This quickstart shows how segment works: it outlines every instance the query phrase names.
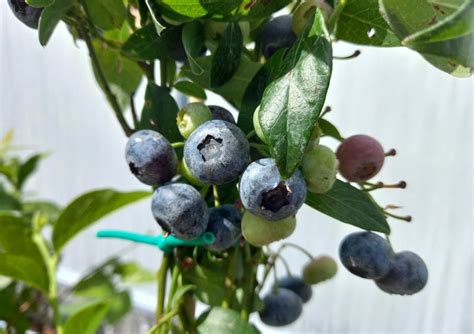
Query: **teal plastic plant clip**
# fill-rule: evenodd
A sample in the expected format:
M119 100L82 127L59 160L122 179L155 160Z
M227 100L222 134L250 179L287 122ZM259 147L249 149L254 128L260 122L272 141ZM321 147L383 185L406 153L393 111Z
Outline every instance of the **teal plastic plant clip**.
M175 247L182 246L198 246L212 244L215 240L215 236L210 232L203 233L199 238L192 240L181 240L171 235L165 236L161 235L153 236L118 230L102 230L97 233L97 238L114 238L127 240L139 243L152 245L156 246L165 253L168 254L172 252Z

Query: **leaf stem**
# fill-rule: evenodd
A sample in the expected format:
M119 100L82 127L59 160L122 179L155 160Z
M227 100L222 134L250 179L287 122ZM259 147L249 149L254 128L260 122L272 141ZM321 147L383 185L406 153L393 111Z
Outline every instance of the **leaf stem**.
M167 83L168 77L167 79L168 72L167 74L168 70L167 60L165 59L161 59L160 62L160 74L161 86L164 88L168 88Z
M45 241L41 234L40 229L35 227L33 230L32 238L38 249L46 267L48 278L49 285L48 288L48 294L47 296L53 312L53 318L56 329L56 334L63 334L63 330L61 316L59 308L58 297L58 288L57 284L56 273L58 258L56 255L51 255L49 251Z
M112 92L110 88L104 72L101 65L96 53L90 37L83 27L80 27L79 29L84 40L88 48L92 64L96 71L97 77L98 82L111 106L115 114L117 119L126 135L128 138L133 132L133 131L128 124L118 103L116 96Z
M139 128L139 121L138 116L135 105L134 98L134 94L133 92L130 96L130 104L132 117L135 129Z
M172 143L171 146L174 148L179 148L184 147L184 144L186 143L182 142L174 142L176 143Z
M157 298L156 317L156 323L159 323L163 313L166 288L167 272L169 264L170 259L170 255L166 254L163 254L162 262L159 270L157 275L158 283L158 294Z
M216 185L211 186L213 187L213 191L214 205L215 207L219 207L221 205L220 202L218 188Z
M287 242L283 244L277 252L277 256L279 256L279 255L283 249L287 247L291 247L298 250L307 256L311 260L315 259L314 258L312 254L302 247L296 244Z

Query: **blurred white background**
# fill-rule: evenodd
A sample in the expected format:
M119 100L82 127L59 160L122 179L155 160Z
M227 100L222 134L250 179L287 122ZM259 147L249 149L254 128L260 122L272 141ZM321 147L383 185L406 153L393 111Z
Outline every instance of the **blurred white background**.
M377 137L386 149L397 148L398 156L387 159L385 167L376 178L387 182L408 181L407 190L382 190L375 194L380 203L403 205L401 213L413 215L412 224L391 220L393 246L398 250L412 250L424 258L429 268L430 277L427 287L420 293L411 297L390 296L380 291L372 282L355 277L342 268L334 279L315 288L313 298L304 308L303 317L293 325L277 330L261 326L264 333L422 333L470 333L473 329L473 200L472 172L473 162L472 124L473 118L473 80L453 78L433 68L415 53L404 49L361 48L362 55L351 61L335 61L333 76L327 102L334 110L329 116L346 136L362 133ZM94 80L84 46L76 47L64 26L57 30L47 48L43 49L38 43L36 33L20 24L11 14L6 2L0 2L0 136L10 129L15 129L15 144L31 145L36 150L51 152L51 156L43 162L38 174L28 185L32 193L64 204L83 192L98 188L115 188L119 190L147 189L131 175L124 160L125 137ZM63 281L67 281L126 245L122 241L98 240L94 237L96 230L106 228L129 229L141 232L159 232L149 209L149 199L111 216L80 235L67 248L61 273ZM297 230L290 239L316 254L329 254L336 257L339 244L343 237L356 229L333 220L306 207L300 212ZM159 263L160 255L155 249L143 245L127 255L153 270ZM136 301L141 307L154 306L154 288L141 288ZM293 271L297 274L307 258L289 249L287 253ZM334 55L347 55L359 47L337 42ZM333 141L323 141L334 148Z

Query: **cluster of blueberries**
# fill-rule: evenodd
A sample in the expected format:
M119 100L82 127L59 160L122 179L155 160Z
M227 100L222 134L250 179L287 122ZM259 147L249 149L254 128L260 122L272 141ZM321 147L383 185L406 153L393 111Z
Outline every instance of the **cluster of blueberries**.
M416 254L409 251L394 253L388 241L374 233L368 232L359 232L351 234L344 239L340 247L340 259L344 266L353 274L363 278L374 280L377 286L384 291L391 294L406 295L411 295L416 293L423 289L427 282L428 278L428 272L425 262Z

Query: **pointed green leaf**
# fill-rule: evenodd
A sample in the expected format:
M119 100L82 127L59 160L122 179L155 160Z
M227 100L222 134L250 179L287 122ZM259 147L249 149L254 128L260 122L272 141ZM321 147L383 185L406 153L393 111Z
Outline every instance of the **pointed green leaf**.
M44 46L47 44L55 29L57 25L66 14L67 12L76 1L77 0L55 0L53 4L45 8L42 13L40 18L39 25L39 40L41 45Z
M33 231L29 223L23 218L19 216L9 215L2 214L4 215L0 215L0 248L5 252L13 254L20 255L34 259L37 261L37 266L44 266L42 258L37 247L32 238Z
M175 89L188 96L191 96L196 97L203 100L208 99L206 95L205 90L198 85L193 82L189 81L178 81L174 86Z
M326 95L329 85L332 69L332 49L329 35L324 22L324 18L319 9L311 23L286 56L278 78L270 83L264 93L259 114L260 125L269 144L272 154L283 177L291 176L302 160L303 155L325 101Z
M108 189L103 190L99 190L84 194L76 199L67 206L62 212L55 224L53 232L53 243L56 251L60 251L64 245L78 233L112 212L122 207L144 198L151 194L147 192L135 192L123 193Z
M70 317L67 320L64 327L64 333L71 334L95 334L100 326L106 315L109 308L108 304L104 302L99 302L92 304L88 305L80 309Z
M239 66L243 47L243 39L239 24L235 22L231 22L227 26L216 50L213 59L211 69L210 86L213 88L221 86L230 80L235 73Z
M169 94L168 90L153 83L149 82L146 89L145 96L145 103L142 112L142 117L140 123L140 129L152 129L157 131L167 138L171 142L177 142L182 141L182 137L179 132L176 123L176 119L179 108L173 97Z
M345 140L344 139L339 132L339 130L330 122L325 119L321 118L320 118L318 122L318 125L324 135L329 136L337 140L341 141Z
M122 48L126 53L136 59L141 60L152 60L164 57L166 54L165 46L162 40L158 35L154 26L153 25L149 25L145 27L138 30L131 35Z
M127 11L122 1L112 0L84 0L87 10L90 19L94 25L104 30L110 30L116 28L120 28L125 20L126 19Z
M212 14L216 14L227 15L231 13L234 9L238 8L242 0L185 0L187 1L179 0L157 0L158 4L167 9L184 16L192 18L197 18Z
M27 160L27 161L22 164L19 170L18 177L18 187L21 189L28 178L31 174L35 172L36 169L39 162L44 156L43 154L37 154L32 156Z
M367 194L347 183L337 180L331 190L323 194L316 194L308 192L306 204L319 211L344 223L349 224L367 230L381 232L386 234L390 234L390 228L383 213L376 204L371 200Z
M49 281L47 273L44 267L38 264L38 260L27 256L8 253L0 253L0 275L6 276L15 279L22 281L26 284L39 289L47 293L48 289Z
M198 75L202 73L203 69L196 60L197 57L199 57L204 46L205 38L204 28L202 24L198 21L195 21L185 24L182 30L182 42L189 64L191 69L194 73Z

